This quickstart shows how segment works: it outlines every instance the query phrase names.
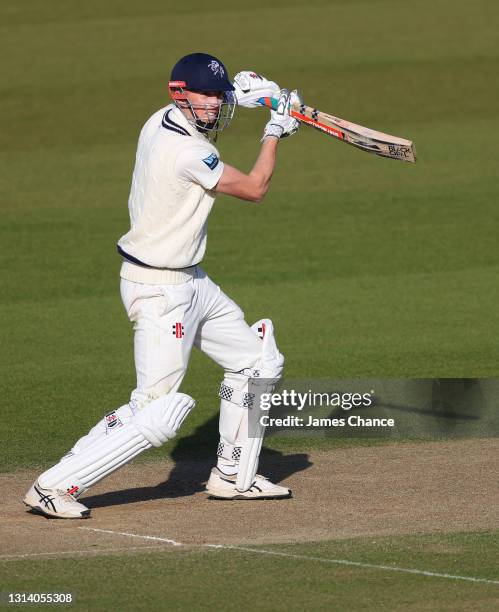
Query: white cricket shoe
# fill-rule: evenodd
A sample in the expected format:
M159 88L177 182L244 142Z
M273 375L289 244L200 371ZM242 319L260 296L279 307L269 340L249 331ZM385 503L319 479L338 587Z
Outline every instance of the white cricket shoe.
M211 498L222 499L270 499L287 498L291 497L291 491L287 488L273 483L266 478L257 474L254 481L251 486L247 491L241 492L236 489L236 476L230 476L226 475L215 466L211 471L209 479L206 486L206 491Z
M28 491L23 501L28 506L34 510L40 512L49 517L72 519L86 518L90 517L90 510L82 504L76 501L73 495L63 490L41 488L37 480Z

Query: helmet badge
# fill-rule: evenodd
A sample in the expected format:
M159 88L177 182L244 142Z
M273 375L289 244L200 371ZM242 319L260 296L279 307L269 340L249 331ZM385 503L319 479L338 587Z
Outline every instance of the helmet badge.
M217 76L221 78L223 78L225 74L224 68L222 67L218 61L214 60L213 60L207 65L211 69L215 76Z

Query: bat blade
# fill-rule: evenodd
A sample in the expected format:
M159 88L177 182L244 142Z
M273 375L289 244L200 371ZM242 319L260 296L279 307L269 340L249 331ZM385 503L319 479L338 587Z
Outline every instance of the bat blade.
M416 162L416 150L413 142L405 139L383 133L328 114L300 103L294 103L289 113L296 119L346 143L373 154L412 163ZM275 110L277 109L277 100L273 98L260 98L259 103Z

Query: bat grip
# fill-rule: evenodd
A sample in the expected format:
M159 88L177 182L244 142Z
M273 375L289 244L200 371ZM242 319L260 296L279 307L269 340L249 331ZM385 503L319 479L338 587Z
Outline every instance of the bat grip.
M258 104L260 104L269 108L272 110L277 110L278 104L278 99L269 97L262 97L257 100Z

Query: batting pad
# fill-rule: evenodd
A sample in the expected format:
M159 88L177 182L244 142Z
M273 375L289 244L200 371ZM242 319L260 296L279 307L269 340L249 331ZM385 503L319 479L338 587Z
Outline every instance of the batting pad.
M239 468L236 481L236 489L243 492L249 489L252 485L257 472L265 428L258 419L257 431L250 436L248 421L249 421L249 410L259 411L259 400L262 392L272 392L282 374L284 363L284 359L277 346L272 321L268 319L262 319L253 325L252 329L263 336L261 360L258 366L259 371L255 381L260 380L261 384L256 386L258 390L246 413L246 439L242 446Z
M126 423L109 432L97 437L78 452L66 455L59 463L42 474L38 480L41 487L65 490L77 496L102 479L107 476L142 452L154 446L160 446L175 435L183 421L196 403L190 396L179 393L172 393L159 398L148 404Z
M219 458L218 465L223 472L225 462L238 467L236 487L241 492L250 489L256 475L265 428L258 424L258 430L249 435L249 410L259 411L258 403L261 393L272 391L282 374L285 359L279 351L275 340L272 321L268 319L262 319L250 327L262 340L261 355L254 367L237 372L226 372L220 391L221 402L220 413L220 440L217 452ZM251 393L249 387L249 380L253 380Z

